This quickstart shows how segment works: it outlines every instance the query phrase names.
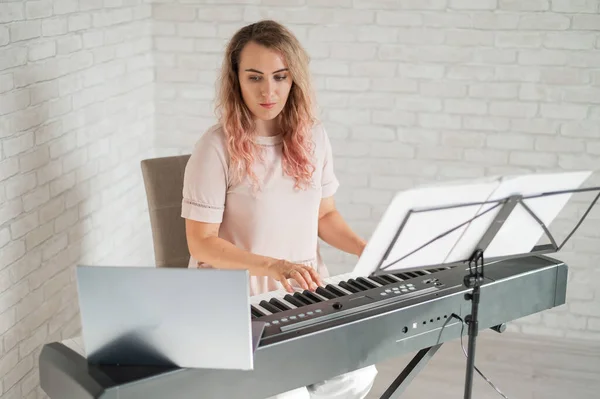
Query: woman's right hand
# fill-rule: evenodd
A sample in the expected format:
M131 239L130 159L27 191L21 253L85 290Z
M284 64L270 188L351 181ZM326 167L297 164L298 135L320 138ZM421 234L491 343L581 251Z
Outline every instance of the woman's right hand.
M279 281L288 292L293 293L294 289L288 281L288 279L294 279L303 289L313 291L324 284L316 270L309 266L305 265L292 263L284 260L278 260L267 266L266 272L267 276Z

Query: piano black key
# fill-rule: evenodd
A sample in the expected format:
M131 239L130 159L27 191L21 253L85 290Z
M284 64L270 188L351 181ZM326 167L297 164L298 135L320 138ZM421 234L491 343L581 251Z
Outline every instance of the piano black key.
M331 284L329 284L325 286L325 289L333 294L339 296L337 297L341 297L347 295L346 293L338 289L338 288Z
M303 290L303 295L304 295L316 303L321 302L322 302L322 299L315 295L311 292L307 290L305 290L304 292Z
M288 302L298 307L302 307L307 305L303 302L289 294L288 294L286 295L285 295L283 299L284 299Z
M295 297L299 300L308 305L315 303L314 301L313 301L309 298L298 292L296 292L292 295Z
M411 277L409 278L415 278L420 276L414 272L406 272L407 275Z
M343 281L338 284L338 285L343 288L352 293L356 293L361 291L360 290L351 285L344 281Z
M280 301L276 298L273 298L269 300L269 304L270 303L275 306L284 311L286 310L290 310L291 308Z
M396 280L393 276L389 275L380 275L379 277L386 280L391 284L394 284L399 282L397 278Z
M252 305L251 306L251 313L256 317L260 317L265 316L265 314L259 310L257 309Z
M357 280L356 281L366 286L371 289L376 288L377 288L377 285L376 285L367 279L363 277L359 277L355 279Z
M325 287L319 287L316 289L316 293L317 293L320 295L329 299L334 299L338 297L338 296L324 288Z
M281 311L282 310L273 305L265 300L262 300L259 304L260 306L269 311L272 313L277 313Z
M388 280L387 280L381 276L372 276L368 278L382 285L387 285L392 284L392 282Z
M353 279L349 279L348 281L347 279L347 283L353 286L359 290L360 291L365 291L369 289L370 288L366 286Z
M406 274L402 273L394 273L393 275L402 280L403 281L411 279L411 277Z

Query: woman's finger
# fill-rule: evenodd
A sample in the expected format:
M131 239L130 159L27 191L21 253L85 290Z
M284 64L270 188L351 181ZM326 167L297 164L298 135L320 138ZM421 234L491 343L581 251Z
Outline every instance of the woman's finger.
M313 281L314 281L320 286L324 286L324 282L322 281L321 277L317 271L311 267L307 266L306 268L312 277Z
M293 287L291 286L286 277L282 274L279 279L285 290L291 293L295 292L294 291Z
M317 286L316 281L318 281L319 280L315 280L313 275L307 270L307 267L302 267L301 272L303 276L307 282L311 290L316 290Z
M303 276L301 272L296 269L291 272L292 278L294 278L299 284L303 289L308 289L309 286L307 282Z

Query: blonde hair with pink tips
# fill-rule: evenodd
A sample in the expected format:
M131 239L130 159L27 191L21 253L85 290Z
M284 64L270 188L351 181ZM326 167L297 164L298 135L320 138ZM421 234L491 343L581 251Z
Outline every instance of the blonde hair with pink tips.
M244 103L238 78L238 71L241 52L245 45L251 41L279 52L287 62L292 81L288 99L279 117L280 128L283 133L283 168L285 173L295 179L295 188L306 187L310 185L314 168L310 160L313 150L310 132L316 119L313 113L313 92L308 65L309 57L295 36L286 28L275 21L265 20L244 27L234 34L227 47L221 71L220 84L217 95L216 108L217 114L227 139L227 147L230 158L230 169L235 179L240 179L246 174L257 185L257 178L252 169L257 153L253 139L255 128L253 117L251 112Z

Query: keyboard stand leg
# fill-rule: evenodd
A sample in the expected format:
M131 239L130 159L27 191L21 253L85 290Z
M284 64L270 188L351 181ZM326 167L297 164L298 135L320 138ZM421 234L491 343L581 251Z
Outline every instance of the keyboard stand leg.
M420 350L388 388L380 398L381 399L398 399L412 381L425 366L441 346L443 344L439 344L428 348Z

